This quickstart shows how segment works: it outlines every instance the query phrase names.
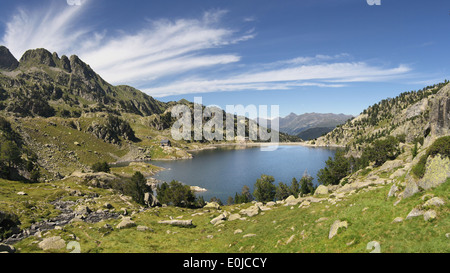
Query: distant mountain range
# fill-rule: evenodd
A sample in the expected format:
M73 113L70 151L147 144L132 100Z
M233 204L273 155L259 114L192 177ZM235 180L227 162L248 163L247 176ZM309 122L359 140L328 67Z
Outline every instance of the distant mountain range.
M351 115L340 114L324 113L307 113L299 115L292 113L287 116L279 119L279 128L280 132L299 137L304 140L309 140L317 138L334 130L337 126L345 123L345 122L354 117ZM268 127L270 127L270 120L267 120ZM262 123L262 118L257 121Z

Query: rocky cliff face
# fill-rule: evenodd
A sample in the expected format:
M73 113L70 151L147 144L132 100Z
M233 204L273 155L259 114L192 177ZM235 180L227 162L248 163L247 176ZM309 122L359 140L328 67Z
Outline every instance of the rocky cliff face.
M430 125L429 127L431 131L431 135L434 137L444 136L450 134L450 85L447 85L439 91L433 99L430 114Z
M0 70L4 70L11 71L17 68L19 64L19 63L14 56L10 53L9 49L3 46L0 46Z

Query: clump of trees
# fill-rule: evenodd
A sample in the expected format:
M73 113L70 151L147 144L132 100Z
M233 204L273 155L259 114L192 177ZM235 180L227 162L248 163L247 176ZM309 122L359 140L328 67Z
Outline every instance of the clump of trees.
M101 162L98 162L94 163L91 167L94 172L101 172L110 173L110 168L109 164L105 161Z
M127 179L119 179L112 181L109 187L123 194L131 197L137 204L145 205L144 196L146 192L152 192L151 187L147 185L147 180L143 174L139 172L135 172L131 178Z
M165 204L169 204L180 207L196 207L196 198L193 192L188 185L184 185L178 181L174 180L169 183L165 182L157 186L157 197L160 202Z

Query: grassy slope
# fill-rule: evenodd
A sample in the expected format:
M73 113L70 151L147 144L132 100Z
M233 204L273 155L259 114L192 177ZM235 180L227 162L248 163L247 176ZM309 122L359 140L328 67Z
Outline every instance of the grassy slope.
M450 244L445 235L449 233L450 219L450 179L438 188L422 193L401 201L398 205L394 206L395 198L386 199L390 185L380 186L369 191L363 190L334 205L327 202L311 204L310 208L286 207L282 206L250 218L245 221L237 220L214 226L208 222L220 213L216 211L207 212L203 209L192 210L172 207L151 209L135 214L133 218L137 225L149 226L153 231L138 231L134 228L106 232L101 229L105 222L90 225L85 223L76 223L68 225L62 230L53 230L47 236L60 235L68 241L72 240L69 235L74 234L78 238L82 252L161 252L165 253L188 252L230 252L234 253L261 252L265 253L274 252L288 253L303 252L370 252L367 248L368 242L375 241L381 243L381 252L450 252ZM424 203L421 197L430 193L442 198L446 203L443 207L436 208L439 217L431 222L425 222L422 216L398 223L391 223L396 216L405 218L413 208ZM174 218L181 216L185 219L193 219L196 228L182 228L158 224L158 220L168 220L170 215ZM31 236L15 245L22 252L41 252L36 245L37 238ZM349 221L349 228L340 230L337 236L329 240L328 235L331 225L336 219ZM224 206L222 209L235 213L251 204ZM105 221L115 227L120 220ZM244 233L234 234L235 229L241 229ZM296 235L290 243L286 244L291 235ZM104 202L110 198L103 191ZM320 223L315 222L322 217L328 218ZM242 238L247 234L257 234L253 237ZM191 214L203 212L203 215L192 216ZM24 189L16 185L16 190ZM114 203L116 208L121 205Z

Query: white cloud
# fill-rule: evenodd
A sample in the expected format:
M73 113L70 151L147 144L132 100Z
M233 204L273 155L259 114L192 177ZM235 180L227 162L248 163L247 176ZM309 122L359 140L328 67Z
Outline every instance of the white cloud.
M31 12L23 8L19 8L6 25L6 29L3 37L0 42L4 45L7 46L16 58L20 58L26 50L30 49L43 47L51 51L56 51L60 52L69 50L75 44L85 35L91 31L87 28L82 29L74 27L73 23L80 17L87 5L75 6L71 6L65 5L64 9L58 8L54 3L49 7L45 7L37 8Z
M393 68L387 68L371 66L363 62L352 63L348 62L330 63L303 65L296 65L282 66L281 63L292 63L296 64L299 59L311 60L307 57L294 58L295 62L278 62L275 64L269 64L265 67L272 67L272 69L256 72L243 73L238 75L220 79L199 79L185 80L145 90L145 91L153 96L160 97L175 95L194 93L200 93L220 91L264 90L284 90L302 86L332 87L333 88L345 86L345 83L356 82L374 82L391 80L403 76L412 70L407 66L403 65Z

